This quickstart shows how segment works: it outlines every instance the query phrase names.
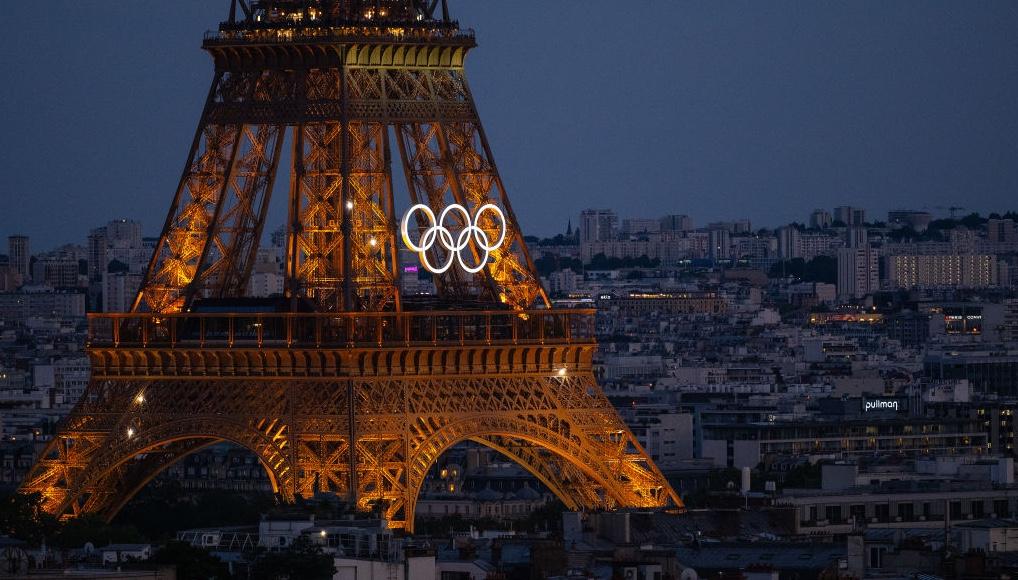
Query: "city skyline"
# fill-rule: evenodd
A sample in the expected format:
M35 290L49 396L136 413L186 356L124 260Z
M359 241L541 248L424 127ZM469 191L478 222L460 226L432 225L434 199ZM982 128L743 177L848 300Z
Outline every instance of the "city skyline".
M161 578L503 580L511 578L673 580L818 578L833 580L1018 578L1018 195L1017 4L812 3L488 3L451 0L138 0L113 10L10 10L15 30L0 36L7 116L0 187L0 361L0 536L6 573Z
M622 214L613 208L581 208L571 215L564 216L561 229L540 234L531 234L524 228L524 233L527 238L547 239L566 232L571 227L573 232L579 233L583 212L598 209L613 212L618 221L616 232L625 233L623 225L627 221L656 221L674 216L682 216L692 220L691 230L706 231L720 225L749 224L750 230L741 233L754 235L762 229L775 233L781 228L791 226L813 227L810 222L813 213L819 211L828 213L833 221L836 207L824 208L817 207L798 218L780 224L762 224L750 217L733 215L710 221L698 220L696 215L673 212L658 214ZM58 242L47 241L28 232L20 231L0 232L0 240L5 240L9 237L26 237L31 240L32 256L54 251L69 245L83 246L87 240L89 231L112 222L129 222L141 225L141 235L147 241L158 237L159 231L138 217L125 214L87 225L85 235L79 240L69 239ZM888 212L929 213L932 219L960 219L972 214L977 214L983 218L1008 215L1018 213L1018 209L1004 208L992 208L987 212L970 211L960 205L927 210L900 208L893 209ZM887 224L887 214L872 214L868 209L854 206L841 206L849 209L862 210L866 217L865 225ZM270 247L273 235L285 230L283 223L269 223L262 237L260 247ZM0 255L5 255L7 245L0 247ZM844 224L848 226L857 226L860 224ZM641 232L628 232L635 235Z
M480 48L467 64L496 155L525 233L545 237L561 230L566 208L611 207L627 218L626 208L610 201L622 191L639 207L655 206L655 213L689 213L701 223L747 217L762 225L801 220L814 206L859 205L878 215L899 207L917 209L963 205L982 214L1004 205L1018 188L1018 130L1016 52L1008 32L1018 20L1018 9L1006 2L961 6L930 2L919 18L900 5L811 6L792 11L744 4L706 7L679 3L618 15L606 1L599 11L561 4L542 6L542 18L534 19L530 10L454 2L454 17L479 31ZM88 228L115 215L142 215L152 236L165 216L164 200L179 178L180 150L190 142L209 70L195 30L210 29L225 16L227 2L138 3L118 8L120 27L106 27L107 14L75 8L43 13L19 5L10 8L10 31L0 42L11 58L1 68L7 77L25 80L4 86L13 125L0 142L7 153L2 190L25 201L0 217L0 234L21 233L59 243L83 238ZM541 86L542 98L533 99L520 86ZM273 206L285 197L285 184L277 184ZM559 58L542 57L551 41ZM96 36L78 31L101 29L110 33ZM730 215L731 206L748 215Z

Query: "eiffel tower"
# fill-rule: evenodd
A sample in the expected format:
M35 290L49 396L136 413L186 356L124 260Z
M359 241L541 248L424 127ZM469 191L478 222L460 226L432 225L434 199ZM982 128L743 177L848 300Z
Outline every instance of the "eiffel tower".
M433 462L450 447L468 440L491 447L531 472L571 509L682 508L682 503L599 389L593 373L594 312L553 309L541 286L497 170L464 74L465 56L475 45L474 34L450 19L445 0L232 0L228 20L203 40L216 68L202 116L160 237L131 312L89 316L90 386L23 482L21 491L41 493L46 511L65 517L94 513L110 518L160 471L193 452L226 441L257 455L281 501L322 493L336 493L360 510L381 512L391 527L412 530L418 492ZM284 292L278 300L245 299L281 158L290 162ZM401 227L419 240L418 258L433 271L437 295L429 301L400 294L401 277L417 267L400 268L392 166L395 148L416 218Z

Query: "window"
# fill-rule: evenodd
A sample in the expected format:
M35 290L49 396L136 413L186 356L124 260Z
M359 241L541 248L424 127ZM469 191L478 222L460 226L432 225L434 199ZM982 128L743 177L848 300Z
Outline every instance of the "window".
M886 504L876 504L876 517L879 522L889 522L889 506Z
M897 505L897 516L903 521L912 521L914 518L914 504L910 503L901 503Z
M887 549L883 547L877 547L875 546L870 548L869 559L869 568L882 568L882 555Z
M984 516L984 503L981 499L972 501L971 511L973 518L980 518Z
M1010 517L1010 512L1008 504L1008 500L1004 499L1005 500L994 500L994 512L997 518L1001 518Z
M825 511L825 517L830 523L835 524L842 522L841 506L834 505L836 506L826 506Z

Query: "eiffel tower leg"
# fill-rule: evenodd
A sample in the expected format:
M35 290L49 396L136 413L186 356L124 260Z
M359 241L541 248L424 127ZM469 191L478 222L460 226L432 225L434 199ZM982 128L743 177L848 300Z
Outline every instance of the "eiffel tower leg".
M230 74L217 73L212 83L201 119L185 167L155 250L133 305L133 311L146 309L156 312L174 312L182 309L185 289L194 278L207 238L207 233L234 157L240 135L239 126L213 123L209 119L210 110L230 83Z
M412 205L422 203L430 207L437 216L449 203L456 203L437 144L438 124L398 124L395 129ZM479 294L477 281L457 268L452 268L435 278L438 293L448 299L462 299L468 297L472 289ZM437 243L431 251L431 264L445 263L446 255ZM423 215L417 215L418 225L422 232L428 226ZM492 293L494 288L488 278L481 287Z
M134 303L133 310L147 309L156 312L182 311L192 299L202 296L237 296L243 293L261 234L278 163L283 131L283 125L247 125L235 115L223 114L250 102L271 99L276 75L257 72L218 73L213 81L191 151L154 253Z
M283 127L266 125L244 125L241 130L241 136L234 154L235 160L217 204L195 275L185 290L185 305L189 304L197 297L215 297L219 298L243 296L247 292L246 284L255 260L259 241L263 230L282 145Z
M142 381L94 379L79 404L61 427L57 436L46 450L21 487L23 492L43 494L45 510L58 515L80 515L84 513L102 513L110 517L151 478L177 460L209 444L222 441L233 443L254 452L266 470L275 490L284 501L294 501L295 476L289 451L290 427L284 420L291 404L289 393L292 386L284 382L246 381L188 381L166 380Z
M597 488L596 482L568 462L537 445L531 444L525 440L502 436L488 436L475 439L475 441L497 451L528 471L540 481L571 510L588 509L595 509L604 505L604 497L594 492Z
M352 224L350 250L352 254L352 271L356 273L356 310L380 311L398 307L399 295L396 284L397 262L395 233L398 228L394 214L391 174L391 157L387 125L379 123L354 122L350 124L348 142L350 147L349 164L350 199L353 205L349 212Z
M513 459L539 478L571 508L592 508L682 506L663 476L659 473L598 388L589 367L592 349L505 349L480 347L454 350L442 349L361 358L355 366L365 372L382 367L397 376L366 379L356 384L358 506L365 510L378 505L391 526L412 528L417 495L431 465L447 449L469 439L489 446ZM558 375L557 368L572 368L568 376Z
M397 130L412 192L423 193L433 211L440 212L450 197L453 202L476 209L488 203L494 203L503 208L507 222L507 236L502 248L493 252L487 276L499 290L497 301L528 309L536 300L547 304L547 296L533 273L535 271L518 225L485 141L479 121L465 121L403 125ZM499 237L499 228L492 216L485 214L486 222L480 224L492 240Z
M79 512L101 514L108 522L122 509L124 505L161 472L191 454L221 442L216 439L189 439L170 443L149 451L142 456L137 457L115 469L98 485L93 486L93 494L78 498Z
M342 186L341 165L341 125L337 123L317 123L299 126L295 137L294 166L294 191L290 193L293 200L295 220L299 225L292 233L291 254L288 269L291 279L300 281L301 287L296 289L297 295L313 299L326 311L341 309L340 289L343 275L343 233L341 228L344 217L338 193Z
M487 272L502 290L498 298L500 302L526 308L537 302L550 304L543 288L535 275L536 270L524 243L522 234L489 149L479 120L475 119L470 121L442 122L437 139L459 203L473 207L479 207L488 203L495 203L501 207L510 225L505 242L499 252L494 252ZM498 226L490 214L484 214L489 223L478 224L487 230L490 239L496 239L499 234Z
M351 470L350 419L350 405L348 381L336 379L325 382L298 384L293 390L295 412L293 420L295 448L294 453L296 469L296 494L306 498L320 492L332 493L342 497L350 497ZM328 373L334 375L343 365L339 356L326 354Z

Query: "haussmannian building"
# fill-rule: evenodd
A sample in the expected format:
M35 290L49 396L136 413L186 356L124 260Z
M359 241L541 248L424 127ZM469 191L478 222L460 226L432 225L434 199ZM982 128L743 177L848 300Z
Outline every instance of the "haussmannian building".
M664 315L677 315L700 314L714 315L726 313L728 306L728 301L716 292L680 292L678 293L632 293L627 296L611 300L611 306L617 307L620 314L633 317L640 317L653 313L658 313Z

